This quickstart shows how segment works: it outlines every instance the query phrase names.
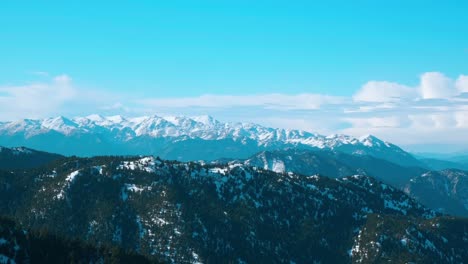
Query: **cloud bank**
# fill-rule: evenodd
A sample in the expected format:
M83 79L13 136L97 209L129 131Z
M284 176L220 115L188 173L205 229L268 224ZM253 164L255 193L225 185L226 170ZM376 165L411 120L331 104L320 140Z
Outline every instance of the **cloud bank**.
M359 87L352 96L336 96L324 94L305 93L301 94L278 94L224 95L208 94L192 97L177 98L137 97L100 90L93 90L75 86L69 76L65 74L53 77L46 81L16 86L0 86L0 120L4 121L25 118L37 118L58 115L79 116L93 113L134 115L153 114L165 114L188 115L209 114L223 121L231 121L254 122L269 126L288 128L301 129L324 134L343 133L357 136L370 133L398 144L408 145L419 144L455 144L468 147L468 105L468 75L461 75L455 78L450 78L439 72L427 72L419 75L419 82L415 87L386 80L371 80Z
M37 83L18 86L8 86L0 87L0 105L1 118L10 120L13 119L29 117L30 118L46 116L53 113L68 101L76 98L77 93L76 89L72 87L70 77L66 75L60 75L53 78L47 83Z

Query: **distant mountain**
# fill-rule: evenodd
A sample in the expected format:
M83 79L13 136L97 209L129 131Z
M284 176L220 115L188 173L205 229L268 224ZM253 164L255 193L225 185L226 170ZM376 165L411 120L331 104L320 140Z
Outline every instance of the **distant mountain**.
M15 169L23 169L32 168L44 165L58 159L63 158L63 156L56 154L49 153L26 148L24 147L16 147L12 148L0 147L0 169L8 169L6 170Z
M464 153L466 154L461 154L450 157L450 159L449 160L453 162L462 163L460 164L468 165L468 154Z
M19 263L151 263L148 259L140 255L133 253L129 253L117 247L94 246L79 240L73 240L61 237L50 233L46 230L26 230L10 219L0 217L0 263L10 264Z
M447 160L428 158L424 158L419 160L424 163L427 167L433 170L456 169L465 170L468 170L468 161L467 163L457 162Z
M291 172L306 175L312 175L319 174L334 178L339 178L351 175L358 174L371 176L384 182L397 187L403 187L410 179L427 171L427 169L416 167L404 167L385 160L365 155L353 155L339 152L292 149L285 150L263 151L243 161L234 160L228 163L233 164L240 162L248 166L253 166L278 172Z
M367 176L358 175L337 179L319 176L307 176L290 173L278 173L241 164L211 165L195 162L188 163L162 160L151 157L112 157L72 158L57 161L47 167L28 171L0 172L0 213L13 217L26 226L36 229L46 228L72 238L79 238L96 244L109 243L169 262L184 263L254 263L260 261L268 263L308 263L319 262L342 263L359 262L362 258L372 257L373 262L386 261L390 256L407 261L425 259L431 255L433 261L441 263L448 259L458 262L467 256L468 240L459 239L468 235L466 222L440 217L433 211L427 209L401 191ZM399 233L386 234L387 229L368 232L369 228L380 228L372 222L375 214L381 222L397 230L408 230L409 234ZM419 223L430 223L444 225L458 229L457 237L446 233L446 229L426 231ZM402 244L408 238L408 249L393 247ZM394 219L411 219L393 225ZM383 250L374 254L380 242ZM383 240L374 240L374 235ZM406 252L400 257L397 252ZM424 238L418 236L419 229Z
M93 156L98 155L157 155L167 159L175 159L183 161L196 160L212 160L222 158L246 158L260 151L280 149L291 147L297 148L331 150L356 155L368 155L385 159L403 166L424 166L421 162L397 146L369 135L359 138L342 135L324 136L298 130L279 129L269 128L254 124L242 123L222 123L208 116L194 117L171 117L149 116L130 118L119 116L105 117L97 115L70 119L61 117L38 120L27 119L0 124L0 144L8 146L24 146L65 155Z
M459 170L455 170L434 171L427 172L410 180L405 188L405 192L414 197L423 204L429 207L440 211L444 213L468 217L468 172Z
M405 167L383 160L368 156L357 156L336 152L289 149L290 150L264 151L253 156L246 160L220 160L213 163L224 163L232 165L239 164L257 167L281 173L286 172L291 172L304 175L312 175L319 174L334 178L341 178L349 175L358 174L370 176L403 190L418 201L429 208L448 214L460 216L468 216L468 172L454 169L448 169L440 171L431 171L427 169L416 167Z

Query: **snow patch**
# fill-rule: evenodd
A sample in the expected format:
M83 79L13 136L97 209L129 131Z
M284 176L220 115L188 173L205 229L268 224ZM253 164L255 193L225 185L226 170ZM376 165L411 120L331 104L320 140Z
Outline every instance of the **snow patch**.
M283 161L279 160L275 160L277 159L273 160L272 169L272 171L279 173L284 173L285 171L285 165Z
M219 174L226 175L228 171L228 168L213 168L209 170L212 174L213 173Z
M56 199L60 200L65 198L65 194L67 189L69 189L72 184L80 174L80 170L76 170L78 171L74 171L65 177L65 184L58 194L54 196L54 199Z
M106 165L101 165L99 166L93 166L93 170L94 169L101 175L103 175L103 169L105 166Z
M403 246L407 246L408 242L408 239L406 238L401 239L400 241Z
M67 176L65 180L69 183L72 183L76 178L79 174L79 170L75 171L71 173Z
M133 161L123 161L117 168L117 169L124 170L124 169L129 170L136 170L145 171L150 173L154 173L156 170L156 165L161 163L160 162L155 160L154 157L149 156L151 157L146 157Z

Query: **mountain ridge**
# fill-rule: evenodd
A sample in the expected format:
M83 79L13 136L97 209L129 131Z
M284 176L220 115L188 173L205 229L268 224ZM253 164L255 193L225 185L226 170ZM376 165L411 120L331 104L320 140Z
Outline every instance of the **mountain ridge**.
M65 155L77 155L84 156L133 154L158 155L168 159L189 160L212 160L227 156L227 158L245 158L260 151L293 147L299 148L333 150L356 155L369 155L377 157L383 157L404 166L423 165L420 161L394 144L379 139L371 135L356 138L351 136L334 134L326 136L301 130L271 128L250 123L223 123L209 116L200 116L191 118L182 116L172 116L162 117L158 115L128 118L119 115L115 116L105 117L98 115L90 115L86 117L78 117L70 119L62 116L36 120L28 119L0 124L0 145L13 146L23 145L33 148Z
M355 174L360 174L374 177L379 180L397 187L402 187L413 177L421 174L427 171L427 169L418 167L404 167L386 160L366 155L362 155L358 156L344 153L325 150L316 150L289 149L285 150L281 150L263 151L252 156L245 160L224 161L231 164L242 163L246 165L259 167L281 173L286 172L291 172L306 175L312 175L316 174L325 175L332 178L340 178Z
M64 156L57 154L40 151L24 147L15 147L9 148L0 146L0 169L8 170L15 169L29 169L42 166L59 159L64 158Z
M318 174L333 178L340 178L355 174L368 175L405 192L422 204L434 210L447 214L464 217L468 216L468 171L456 169L433 170L429 168L413 167L404 167L386 160L368 156L357 156L348 154L322 150L318 151L308 150L289 149L285 150L263 151L243 160L234 160L224 159L210 162L214 164L226 164L231 165L240 164L256 167L281 173L296 173L304 175L311 175Z
M367 176L358 175L337 179L320 176L307 176L290 173L278 173L241 165L213 165L162 160L157 157L103 157L85 158L69 157L32 171L0 172L0 199L5 202L0 205L0 213L13 217L30 228L48 228L72 238L80 238L95 243L106 242L169 262L254 262L259 259L269 262L284 262L309 263L314 260L347 263L360 258L360 250L354 245L364 245L365 241L354 242L369 214L405 216L421 220L430 219L438 221L440 214L426 208L399 190ZM442 244L434 249L456 257ZM416 258L424 257L414 251L410 256ZM441 233L437 233L434 239L440 240ZM363 251L371 246L359 246Z

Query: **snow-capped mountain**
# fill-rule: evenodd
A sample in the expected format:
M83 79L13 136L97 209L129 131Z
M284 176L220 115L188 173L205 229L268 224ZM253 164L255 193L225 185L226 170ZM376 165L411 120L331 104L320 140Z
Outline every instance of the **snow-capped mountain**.
M70 119L61 116L39 120L26 119L13 122L0 123L0 145L13 146L25 146L67 155L81 155L85 156L119 154L152 154L171 159L188 160L210 160L223 157L232 158L245 158L258 152L264 150L294 147L331 150L360 155L369 155L388 159L396 163L407 166L420 165L416 159L395 145L381 140L371 135L358 138L345 135L335 135L325 136L300 130L271 128L249 123L223 123L209 116L188 117L180 116L148 116L128 118L121 116L113 116L105 117L98 115L92 115L85 117L78 117Z

